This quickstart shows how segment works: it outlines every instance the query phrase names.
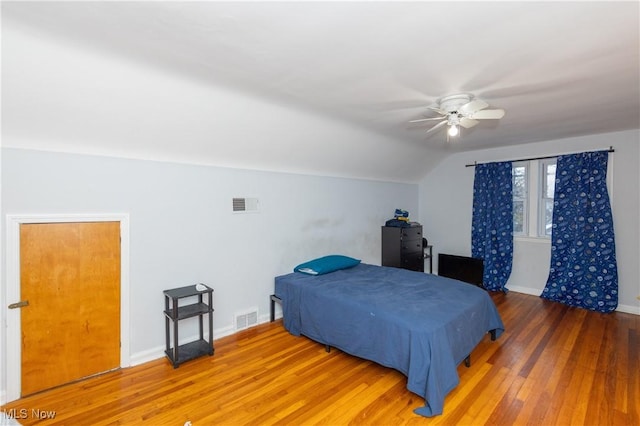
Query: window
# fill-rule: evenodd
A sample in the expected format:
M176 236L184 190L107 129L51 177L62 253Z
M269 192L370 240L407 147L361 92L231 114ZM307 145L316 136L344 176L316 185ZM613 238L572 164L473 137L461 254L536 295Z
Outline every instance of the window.
M514 235L526 235L528 227L528 207L527 198L528 194L527 175L528 163L513 163L512 167L513 185L513 229Z
M555 179L556 167L556 159L551 160L545 160L540 162L541 168L541 175L542 179L541 186L541 197L539 217L541 221L538 228L538 235L550 237L551 236L553 208L554 202Z
M512 166L513 190L513 205L514 237L550 237L552 225L553 201L555 186L556 159L546 159L544 160L534 160L518 162L514 162Z

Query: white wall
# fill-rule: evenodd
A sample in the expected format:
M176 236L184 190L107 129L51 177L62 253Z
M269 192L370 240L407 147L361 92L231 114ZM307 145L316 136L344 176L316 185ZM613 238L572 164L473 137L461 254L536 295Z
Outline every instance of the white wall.
M640 273L639 218L640 214L638 186L640 182L640 170L639 149L640 131L635 130L550 141L498 149L481 150L457 154L445 159L420 182L420 221L424 227L425 235L433 245L437 260L438 252L466 255L471 255L471 221L474 168L464 165L479 162L499 161L603 149L613 146L615 153L609 155L609 171L612 175L612 186L610 190L616 235L616 250L619 273L619 310L640 314L640 302L636 298L640 293ZM550 244L549 240L529 239L516 239L514 245L514 259L513 270L506 287L512 290L537 295L542 294L548 274L550 257Z
M403 208L418 216L418 185L235 169L6 148L2 152L2 219L8 214L128 213L130 217L130 287L131 355L133 364L162 356L164 348L164 289L204 282L214 288L214 339L233 332L233 313L258 307L261 322L268 319L268 296L273 293L273 277L290 272L299 263L325 254L340 253L359 258L368 263L380 264L380 226L393 215L395 208ZM257 197L260 202L260 213L232 214L232 197ZM6 304L6 275L3 275L0 302ZM1 360L5 359L6 347L3 340Z

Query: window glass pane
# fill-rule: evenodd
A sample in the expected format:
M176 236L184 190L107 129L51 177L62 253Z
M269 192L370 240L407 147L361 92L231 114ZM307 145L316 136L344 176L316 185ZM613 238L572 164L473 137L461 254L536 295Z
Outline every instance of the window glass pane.
M553 206L554 202L553 199L549 200L550 199L546 199L545 202L545 226L544 235L546 235L550 236L551 234L552 226Z
M513 232L516 234L520 234L524 233L524 201L515 201L514 199L513 206Z
M546 164L546 179L545 198L554 198L555 182L555 176L556 164Z
M513 231L515 235L526 235L528 231L528 227L527 223L528 219L528 215L527 208L528 204L527 200L528 196L528 163L520 163L512 163L513 202Z
M544 237L551 236L553 208L553 201L555 188L556 159L548 159L541 162L541 178L540 197L538 209L539 220L538 225L538 235Z
M513 194L514 198L519 199L525 199L527 191L526 185L527 179L525 166L512 166L513 186Z
M526 195L525 186L526 180L525 176L514 176L513 181L513 196L517 198L524 198Z

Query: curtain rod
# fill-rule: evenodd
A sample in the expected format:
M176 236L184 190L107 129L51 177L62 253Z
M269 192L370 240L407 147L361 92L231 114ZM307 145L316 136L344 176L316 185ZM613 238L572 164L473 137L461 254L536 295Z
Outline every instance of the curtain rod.
M555 155L536 157L524 158L520 159L508 160L504 160L502 161L516 162L525 161L538 160L556 158L559 156L564 155L569 155L567 154L557 154L559 155ZM491 162L475 162L472 164L466 164L465 167L474 167L478 165L479 164L486 164ZM611 145L608 150L606 151L611 153L616 151L615 150Z

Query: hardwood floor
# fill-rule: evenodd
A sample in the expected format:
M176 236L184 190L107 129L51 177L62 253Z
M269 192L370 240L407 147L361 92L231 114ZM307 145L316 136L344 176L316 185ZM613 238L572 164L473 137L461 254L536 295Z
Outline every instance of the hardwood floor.
M212 425L309 425L313 424L424 425L640 425L640 316L619 313L601 314L570 308L535 297L511 292L492 295L507 329L497 341L491 342L488 334L471 355L472 367L459 366L460 384L446 397L443 415L432 418L421 417L412 412L425 401L406 390L406 377L395 371L332 349L328 354L322 345L287 334L279 320L215 341L215 355L188 362L175 369L164 359L109 373L12 402L1 409L6 413L19 415L21 424L107 425L120 424L182 425L189 420L193 426ZM55 413L54 419L38 420L38 410L43 417Z

